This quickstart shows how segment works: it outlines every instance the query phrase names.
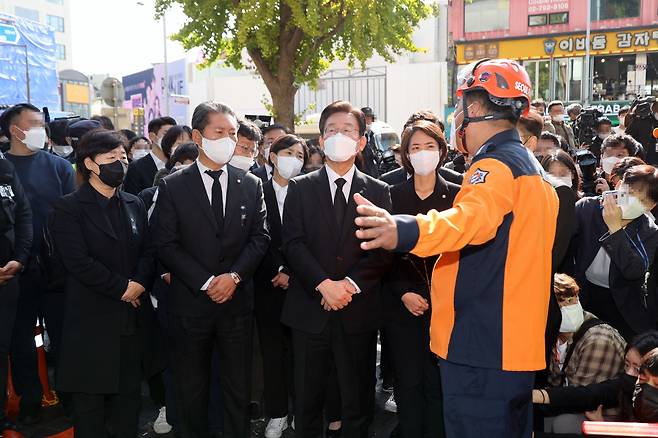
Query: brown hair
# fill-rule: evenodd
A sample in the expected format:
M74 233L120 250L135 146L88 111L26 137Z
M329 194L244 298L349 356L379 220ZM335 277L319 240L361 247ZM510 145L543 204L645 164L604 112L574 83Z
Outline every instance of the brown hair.
M573 278L566 274L556 273L554 276L554 292L558 301L578 296L580 289L577 283Z
M325 132L325 126L328 118L337 113L347 113L355 116L359 125L359 134L361 138L364 135L366 130L366 121L363 112L346 101L342 100L340 101L335 101L324 108L320 116L319 125L320 134L323 136Z
M630 186L642 190L646 190L648 196L654 203L658 203L658 169L650 165L639 165L629 168L624 175L623 181Z
M438 165L440 168L447 156L447 144L438 125L425 120L421 120L416 122L411 126L405 129L402 135L401 145L399 150L403 167L410 174L414 174L414 170L409 157L409 148L412 138L415 133L420 131L429 136L437 142L441 155L441 159Z
M543 119L536 111L532 111L526 116L521 116L516 124L520 127L525 131L536 137L538 142L540 138L543 130L544 124Z

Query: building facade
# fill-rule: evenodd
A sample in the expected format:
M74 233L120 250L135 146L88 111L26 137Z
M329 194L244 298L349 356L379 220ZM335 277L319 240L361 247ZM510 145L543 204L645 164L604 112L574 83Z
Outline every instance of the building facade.
M71 46L72 42L71 33L70 4L70 0L0 0L0 12L11 14L23 18L32 20L47 25L54 30L56 42L57 66L58 71L72 68L71 51Z
M455 56L456 70L477 59L498 57L518 60L525 66L532 80L534 97L548 101L555 99L571 102L591 102L607 113L615 113L620 106L639 96L658 95L658 0L453 0L450 9L450 34ZM586 30L590 22L590 69L585 69L586 55ZM592 5L588 21L587 1Z

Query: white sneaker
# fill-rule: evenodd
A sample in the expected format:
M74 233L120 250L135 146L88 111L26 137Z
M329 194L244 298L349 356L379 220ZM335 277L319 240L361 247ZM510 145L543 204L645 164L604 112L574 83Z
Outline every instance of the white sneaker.
M159 409L159 414L155 421L153 425L154 432L159 435L162 434L166 434L172 431L172 426L167 423L166 414L166 406Z
M276 418L270 419L268 423L264 434L265 438L280 438L285 430L288 428L288 424L287 417L282 417L280 418Z
M385 411L395 413L397 412L397 406L394 395L393 393L386 402L384 408Z

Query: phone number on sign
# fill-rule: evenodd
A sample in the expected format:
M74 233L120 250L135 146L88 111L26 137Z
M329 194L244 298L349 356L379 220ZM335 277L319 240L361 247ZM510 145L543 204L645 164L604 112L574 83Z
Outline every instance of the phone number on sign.
M568 11L569 7L569 0L529 0L528 7L528 13L531 14L542 13L559 12L563 12Z

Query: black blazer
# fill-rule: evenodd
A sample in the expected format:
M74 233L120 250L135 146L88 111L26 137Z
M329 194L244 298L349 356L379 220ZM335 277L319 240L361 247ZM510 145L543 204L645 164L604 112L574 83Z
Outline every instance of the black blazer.
M574 252L576 267L576 279L583 289L582 298L585 308L587 299L587 282L585 274L601 247L604 247L611 259L609 277L610 291L617 307L626 322L637 333L655 329L658 321L658 308L655 288L649 288L646 309L643 300L642 285L644 284L646 271L644 262L627 236L630 236L637 241L637 235L641 239L649 258L649 264L654 263L658 245L658 226L646 216L641 216L629 224L626 228L611 235L601 242L598 240L607 233L608 229L603 220L599 197L582 198L576 205L577 222L578 226L575 239Z
M123 217L126 222L129 239L125 252L118 243L118 237L112 230L108 219L98 202L95 190L89 183L84 183L77 191L64 197L55 205L51 231L58 253L68 274L65 289L65 313L57 380L58 389L65 392L114 393L119 392L120 374L120 343L122 324L126 312L142 312L145 307L134 309L131 304L121 301L130 279L141 284L148 290L153 277L152 266L153 255L149 241L146 211L140 199L130 194L119 192ZM151 306L145 294L142 299L142 306Z
M384 298L386 317L402 323L409 324L417 323L425 319L429 320L431 308L420 318L413 315L408 311L401 300L403 294L410 291L417 293L430 301L430 292L422 275L415 269L421 265L423 259L411 254L395 254L394 268L390 273L385 283L384 290ZM415 190L413 177L391 188L393 214L406 214L410 215L425 214L429 211L418 211L419 202ZM439 211L447 210L452 207L455 197L460 190L460 186L446 181L438 174L435 186L433 202L430 208ZM432 268L428 268L428 274L431 280Z
M357 215L353 193L360 193L376 205L390 210L391 202L388 187L383 183L356 170L353 179L345 218L340 231L336 223L326 167L318 171L290 180L284 211L283 244L284 253L292 272L291 280L281 319L283 323L297 330L316 334L322 331L332 316L339 317L347 333L365 332L377 329L381 322L381 277L390 265L390 255L384 251L363 251L355 234L357 228L354 222ZM336 312L325 311L320 304L322 296L315 288L326 279L340 280L349 276L360 288L362 292L354 295L351 302L344 308Z
M271 174L268 174L267 167L264 165L255 169L252 173L259 178L260 178L263 184L267 183L271 178Z
M391 186L402 183L408 179L408 175L406 171L402 166L396 169L386 173L379 178ZM463 175L453 170L444 167L440 167L437 172L444 180L453 184L460 186L463 181Z
M224 229L219 231L197 163L167 177L161 182L156 206L155 236L159 260L172 275L168 303L170 312L178 315L195 317L212 316L219 310L228 311L235 315L249 313L253 308L253 275L268 247L269 237L266 227L266 212L261 181L256 177L232 166L228 165L228 182ZM215 304L201 288L211 276L230 272L237 272L243 280L232 299L223 304Z
M154 161L150 154L133 161L129 165L124 182L123 189L126 192L137 195L143 190L153 186L155 176L158 170Z
M282 226L281 217L272 181L271 179L264 184L263 188L264 198L267 210L267 224L270 237L270 244L268 250L257 271L256 276L258 280L258 284L266 284L278 274L280 265L284 267L283 271L289 275L290 271L286 264L285 257L282 250Z

